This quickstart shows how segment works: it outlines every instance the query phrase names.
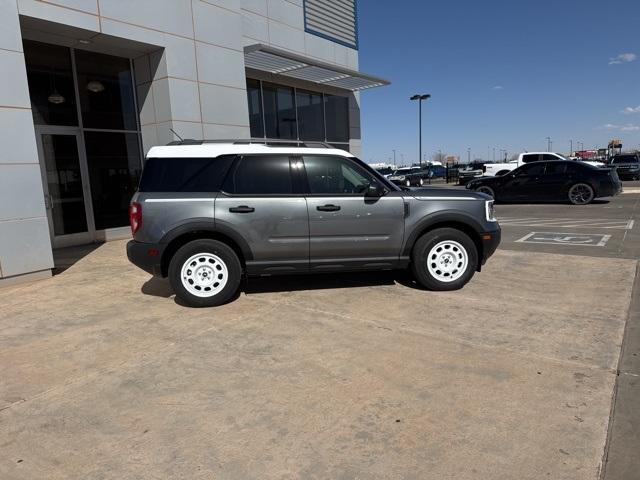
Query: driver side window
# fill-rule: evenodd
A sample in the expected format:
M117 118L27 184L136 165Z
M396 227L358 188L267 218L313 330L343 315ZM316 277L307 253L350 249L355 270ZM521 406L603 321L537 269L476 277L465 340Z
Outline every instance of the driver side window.
M304 156L304 162L309 188L309 193L314 194L348 194L355 195L362 194L366 191L368 187L376 182L375 178L357 165L344 158L332 156L322 156Z

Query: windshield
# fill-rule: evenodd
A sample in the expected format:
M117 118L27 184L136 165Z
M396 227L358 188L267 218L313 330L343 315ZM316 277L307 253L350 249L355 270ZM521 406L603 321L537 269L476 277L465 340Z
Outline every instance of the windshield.
M612 162L613 164L628 163L639 163L638 157L631 155L626 155L628 156L623 156L615 157Z

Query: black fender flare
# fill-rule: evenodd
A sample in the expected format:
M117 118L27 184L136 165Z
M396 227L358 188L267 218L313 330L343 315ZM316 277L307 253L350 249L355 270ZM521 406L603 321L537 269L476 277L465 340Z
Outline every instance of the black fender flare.
M165 234L163 236L159 243L165 246L169 245L172 241L182 236L195 232L205 232L222 236L228 238L236 244L242 253L245 260L253 260L253 254L247 242L241 235L231 228L210 218L196 218L190 220L185 223L175 226Z
M482 248L481 235L485 230L480 222L473 216L463 211L453 210L445 210L426 216L415 225L411 234L407 237L403 248L402 255L406 257L410 256L412 249L419 237L427 231L440 224L458 224L466 226L468 230L473 231L476 235L472 239L476 244L479 250L479 255L482 256Z

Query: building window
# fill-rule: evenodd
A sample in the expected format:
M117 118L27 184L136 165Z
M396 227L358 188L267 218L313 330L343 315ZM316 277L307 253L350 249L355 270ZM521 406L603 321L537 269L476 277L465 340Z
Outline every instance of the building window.
M121 227L128 224L128 205L130 200L137 188L141 170L138 139L138 135L129 133L88 131L84 135L94 217L96 230L103 230L108 228Z
M257 138L264 137L264 133L262 109L262 95L259 80L247 79L247 90L249 113L250 127L251 137Z
M296 92L297 112L299 136L301 140L311 140L324 141L326 137L325 132L324 119L323 94L298 89Z
M247 90L251 131L251 136L259 138L286 139L328 142L338 149L349 150L349 101L347 97L332 95L264 82L247 78Z
M79 50L75 50L78 87L84 127L89 128L128 130L137 130L137 124L132 75L129 59Z
M71 53L68 48L25 40L23 44L34 125L43 125L77 126L78 122L71 57Z
M60 220L54 207L54 237L127 226L128 222L128 203L136 189L142 166L138 117L136 108L132 68L130 59L26 40L24 40L24 52L36 134L44 152L40 161L46 168L48 178L47 189L54 202L63 201L66 217ZM72 158L73 145L83 144L85 151ZM73 225L69 219L72 214L79 219ZM82 170L88 172L88 179L79 174ZM81 218L94 219L85 223Z
M332 142L349 142L349 129L348 116L349 114L348 99L344 97L332 95L324 95L325 104L326 124L326 133L327 141Z
M266 136L268 138L297 139L297 125L294 98L294 88L263 82L262 89L264 109L264 121Z
M304 0L304 17L305 31L348 47L358 49L357 13L356 10L356 0Z

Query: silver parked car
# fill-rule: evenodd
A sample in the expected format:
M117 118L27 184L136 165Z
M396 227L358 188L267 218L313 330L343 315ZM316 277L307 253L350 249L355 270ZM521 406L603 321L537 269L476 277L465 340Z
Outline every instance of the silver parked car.
M177 296L191 306L214 306L230 301L238 291L242 276L399 269L410 267L419 285L432 290L454 290L465 285L497 248L502 233L493 215L493 199L481 193L441 189L404 189L395 185L349 153L329 146L307 146L297 143L250 142L180 142L149 150L139 187L130 204L130 221L134 238L126 247L130 262L157 276L168 277Z

